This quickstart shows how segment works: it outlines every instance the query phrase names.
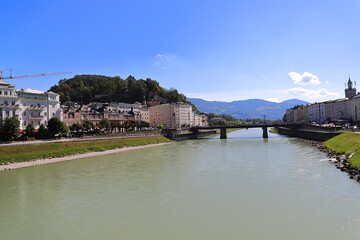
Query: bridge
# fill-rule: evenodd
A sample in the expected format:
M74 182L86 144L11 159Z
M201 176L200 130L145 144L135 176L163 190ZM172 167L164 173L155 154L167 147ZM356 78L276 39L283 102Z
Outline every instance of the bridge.
M199 130L203 130L220 129L220 139L226 139L227 137L226 129L231 128L231 129L236 128L242 129L255 128L262 128L263 130L263 138L268 138L268 128L277 127L297 127L301 125L299 124L275 124L277 123L271 124L267 124L263 123L265 124L247 124L229 125L225 125L205 126L199 126L190 128L194 135L198 135L199 131Z

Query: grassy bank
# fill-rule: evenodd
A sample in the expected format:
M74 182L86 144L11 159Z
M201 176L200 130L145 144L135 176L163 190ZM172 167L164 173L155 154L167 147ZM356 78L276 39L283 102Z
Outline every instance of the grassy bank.
M37 159L43 159L48 158L61 157L78 154L90 152L95 152L108 150L118 148L128 147L133 146L137 146L160 143L167 142L172 141L164 137L145 137L143 138L117 139L107 140L80 142L49 143L43 144L20 146L4 147L0 148L0 163L19 162L29 161Z
M240 128L227 128L226 131L228 133L242 129Z
M279 132L278 128L273 127L268 131L271 133L278 133Z
M349 159L348 160L351 165L352 166L360 170L360 134L352 133L343 133L326 141L324 144L326 147L337 153L342 154L346 154L347 156L353 153L355 154Z

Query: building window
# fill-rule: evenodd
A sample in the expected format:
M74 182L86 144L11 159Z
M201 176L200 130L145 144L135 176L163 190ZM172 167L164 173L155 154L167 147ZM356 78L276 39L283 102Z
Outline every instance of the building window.
M12 101L12 105L15 105L15 101Z
M6 91L4 91L4 95L8 95L8 92Z
M2 95L2 91L0 89L0 95Z
M24 126L26 126L26 121L24 121Z
M55 113L53 113L52 116L55 117Z

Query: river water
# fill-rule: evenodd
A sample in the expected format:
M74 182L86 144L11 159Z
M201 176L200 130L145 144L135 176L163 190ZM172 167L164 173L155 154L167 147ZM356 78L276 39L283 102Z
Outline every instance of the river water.
M34 167L19 169L0 173L0 239L5 240L93 239L156 240L234 240L238 239L281 240L305 240L358 239L360 235L360 186L326 160L326 156L308 143L300 139L281 137L270 133L269 139L262 139L262 129L238 130L229 134L227 141L216 138L184 141L174 144Z

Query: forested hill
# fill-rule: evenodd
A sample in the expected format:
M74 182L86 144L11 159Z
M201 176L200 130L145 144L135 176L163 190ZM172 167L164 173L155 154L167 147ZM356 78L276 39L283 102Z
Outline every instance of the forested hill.
M60 99L61 103L69 101L87 104L92 101L105 102L121 102L132 103L136 101L141 102L151 100L155 98L163 103L169 103L181 101L182 102L186 102L186 97L175 89L167 90L161 87L157 81L149 78L145 80L141 79L137 80L132 76L128 76L125 80L118 76L113 77L97 75L76 75L74 78L60 80L58 84L51 87L49 90L50 91L60 94Z

